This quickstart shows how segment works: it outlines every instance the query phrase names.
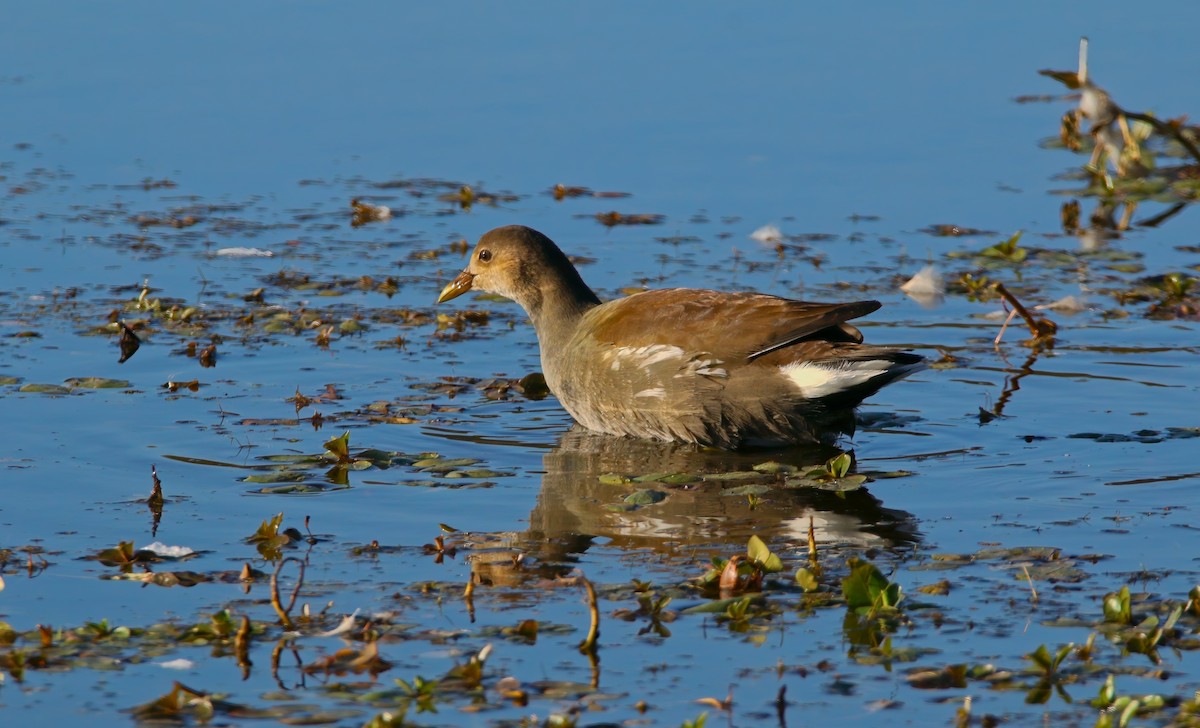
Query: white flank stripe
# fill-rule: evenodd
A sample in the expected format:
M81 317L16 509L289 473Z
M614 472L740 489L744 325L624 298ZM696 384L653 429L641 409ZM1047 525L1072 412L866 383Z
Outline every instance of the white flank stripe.
M887 371L891 363L885 360L844 362L830 367L806 362L796 363L780 367L780 371L792 381L805 398L816 399L832 395L858 386Z
M672 359L679 359L683 357L684 351L678 347L665 345L654 345L656 346L646 347L643 360L641 362L641 366L648 367L658 363Z
M622 365L647 368L656 364L673 359L682 359L684 352L681 348L671 345L656 344L642 347L621 347L614 351L615 357L612 366L612 370L619 370Z

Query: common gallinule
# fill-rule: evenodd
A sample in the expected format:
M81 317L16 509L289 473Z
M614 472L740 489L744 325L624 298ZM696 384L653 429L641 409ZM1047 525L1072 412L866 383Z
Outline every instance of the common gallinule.
M585 428L611 434L685 442L725 448L798 442L825 442L853 429L853 407L885 385L922 367L920 355L863 343L861 331L846 322L879 309L879 302L824 303L804 302L764 294L679 288L648 291L602 303L553 241L535 229L513 225L492 230L479 239L466 268L439 293L439 304L475 288L505 296L522 305L536 329L546 383L568 412Z

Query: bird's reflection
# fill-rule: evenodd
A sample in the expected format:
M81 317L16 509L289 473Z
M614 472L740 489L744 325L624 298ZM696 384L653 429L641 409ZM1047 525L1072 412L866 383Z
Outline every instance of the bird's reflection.
M801 549L807 542L810 522L819 545L907 551L921 539L913 514L885 507L865 489L839 493L811 488L784 488L781 477L757 473L752 467L768 461L802 467L820 464L839 451L819 446L747 452L731 452L597 434L576 427L564 433L557 447L545 454L542 487L530 516L529 529L508 543L540 566L534 568L545 577L569 567L595 543L633 553L649 550L666 557L736 553L754 533L769 543L791 542ZM521 579L511 560L497 554L475 560L477 578L483 583L503 583ZM633 476L668 473L729 478L729 473L748 473L749 479L697 479L689 483L647 482L614 483L613 475ZM661 501L641 507L622 506L624 496L646 487L667 495ZM743 488L748 483L766 483L769 488L750 499Z

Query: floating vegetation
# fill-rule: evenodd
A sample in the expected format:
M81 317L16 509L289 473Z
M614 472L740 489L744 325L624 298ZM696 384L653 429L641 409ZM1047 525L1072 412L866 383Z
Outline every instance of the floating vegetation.
M1195 196L1195 130L1180 119L1156 123L1124 109L1089 77L1052 147L1075 148L1061 198L982 229L961 223L887 229L892 212L849 216L852 227L805 233L804 208L729 213L673 207L662 214L603 212L626 194L565 185L496 193L487 182L421 178L307 180L242 201L206 203L188 182L133 175L124 184L79 186L57 169L52 149L11 147L0 167L9 203L0 222L14 263L0 302L0 391L11 410L9 447L0 463L13 487L2 507L8 542L0 544L0 686L14 721L35 723L63 704L146 723L397 725L795 724L829 719L963 725L1195 725L1200 717L1191 657L1200 645L1200 593L1185 545L1196 527L1186 494L1200 476L1187 450L1200 432L1188 418L1200 248L1185 227ZM434 310L431 299L462 264L477 231L527 213L574 234L609 296L686 283L832 300L883 299L886 312L868 338L924 350L933 364L913 385L860 411L852 450L801 447L726 453L578 434L549 391L519 313L480 295L458 310ZM966 223L978 214L962 208L944 217ZM99 272L71 269L84 254Z
M369 223L385 221L392 219L392 210L386 206L377 206L355 199L350 202L352 210L351 227L358 227Z
M568 186L561 184L557 184L548 191L554 199L559 201L570 198L587 197L611 199L629 197L631 193L621 192L600 192L594 191L589 188L580 186Z
M257 458L257 463L250 467L254 472L241 478L241 482L262 485L253 492L275 495L304 495L351 487L350 473L360 473L364 484L451 487L491 487L493 478L511 477L514 473L479 466L484 461L473 458L444 458L436 453L406 453L373 449L351 450L349 445L350 431L325 442L325 452L311 455L264 455ZM200 465L236 468L246 467L236 464L168 454L172 460ZM390 471L394 469L407 469L407 477L390 474L387 480L381 480L377 471Z
M610 227L628 225L655 225L663 223L666 218L664 215L656 214L629 214L612 211L604 213L598 213L594 216L596 220L606 227Z
M1079 92L1077 107L1062 116L1059 145L1076 153L1089 155L1080 172L1086 187L1071 192L1074 196L1097 199L1097 206L1086 227L1081 225L1078 203L1073 200L1063 206L1063 229L1068 233L1102 239L1104 231L1116 236L1132 228L1136 208L1147 203L1167 204L1167 209L1135 224L1147 227L1160 226L1200 198L1200 131L1182 116L1163 120L1149 113L1133 111L1117 103L1108 91L1096 84L1088 69L1088 39L1080 40L1078 70L1040 72ZM1148 310L1149 317L1195 319L1200 306L1190 289L1189 279L1170 273L1171 281L1163 286L1164 299ZM1117 292L1118 299L1133 300L1121 292ZM1123 210L1119 219L1115 218L1117 208Z

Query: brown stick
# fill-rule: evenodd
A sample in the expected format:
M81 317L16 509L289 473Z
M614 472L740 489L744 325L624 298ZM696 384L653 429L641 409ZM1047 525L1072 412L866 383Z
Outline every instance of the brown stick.
M1056 332L1058 326L1052 321L1043 317L1034 317L1024 305L1000 282L996 282L993 289L1025 320L1034 338L1052 338Z
M249 644L252 630L250 621L248 617L243 615L241 625L235 634L234 643L236 657L238 666L242 668L244 680L249 676L249 669L252 665L249 655Z
M1146 122L1158 131L1175 139L1196 161L1200 164L1200 150L1177 128L1150 115L1130 111L1121 109L1121 113L1126 117Z
M578 648L585 653L591 653L595 651L599 632L599 621L600 617L597 602L597 596L593 585L587 578L580 574L579 578L587 594L590 617L591 621L587 635Z
M294 629L294 625L288 614L294 606L304 579L305 565L303 561L294 557L287 557L278 564L271 578L271 604L279 616L284 628L290 630ZM300 571L298 576L296 585L286 608L281 603L278 584L278 577L284 565L290 561L294 561L299 564Z

